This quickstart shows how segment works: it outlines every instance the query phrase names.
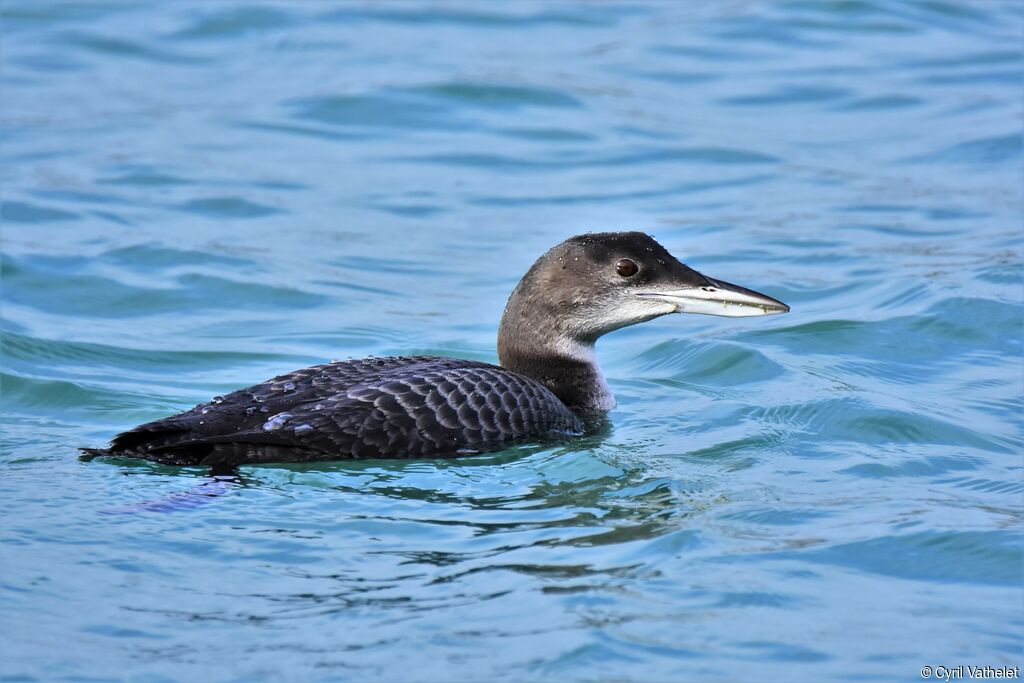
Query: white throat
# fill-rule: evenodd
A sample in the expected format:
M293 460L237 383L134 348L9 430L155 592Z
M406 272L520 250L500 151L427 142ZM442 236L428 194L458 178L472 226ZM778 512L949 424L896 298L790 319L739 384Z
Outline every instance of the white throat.
M557 344L557 351L563 356L586 364L592 368L593 376L593 385L590 392L592 395L588 403L593 410L608 411L614 408L616 403L613 393L607 383L597 359L594 344L570 339L561 339Z

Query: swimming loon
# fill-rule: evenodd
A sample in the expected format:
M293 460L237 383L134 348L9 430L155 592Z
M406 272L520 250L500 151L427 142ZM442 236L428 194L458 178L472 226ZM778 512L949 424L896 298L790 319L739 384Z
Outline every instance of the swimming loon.
M613 408L614 400L595 357L594 342L608 332L674 312L745 316L785 313L790 308L774 298L705 276L681 263L651 237L637 231L577 235L552 248L534 263L511 294L500 323L497 348L500 365L442 357L389 357L342 361L305 368L223 396L179 414L141 425L115 436L107 449L81 449L89 457L115 455L141 458L165 464L228 467L249 463L293 462L355 458L414 458L447 457L490 451L552 435L579 435L585 431L585 419Z

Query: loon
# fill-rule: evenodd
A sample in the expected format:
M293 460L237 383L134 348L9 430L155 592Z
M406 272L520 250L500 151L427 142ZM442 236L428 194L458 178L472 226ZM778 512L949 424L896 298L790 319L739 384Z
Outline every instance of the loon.
M705 276L680 262L650 236L639 232L605 232L573 236L549 250L534 263L511 294L500 322L497 345L500 366L469 360L424 356L369 358L312 366L221 396L179 414L137 426L114 437L107 449L82 448L86 457L127 456L169 465L226 468L247 464L351 459L452 457L501 449L517 443L584 434L589 419L614 408L614 399L595 357L595 341L605 333L672 313L700 313L734 317L788 313L788 305L760 293Z

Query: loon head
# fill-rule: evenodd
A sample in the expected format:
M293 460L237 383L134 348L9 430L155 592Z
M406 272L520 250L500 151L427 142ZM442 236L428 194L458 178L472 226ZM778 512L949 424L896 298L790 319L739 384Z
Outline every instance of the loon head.
M570 404L588 402L587 398L565 397L553 385L563 382L552 369L560 360L564 366L575 361L592 364L596 382L601 377L593 356L593 344L600 336L617 329L673 313L698 313L734 317L768 315L788 312L790 307L772 297L704 275L680 262L650 236L640 232L613 232L577 235L552 248L534 263L511 295L502 319L498 342L499 358L504 366L540 379ZM608 403L610 395L589 402Z
M639 232L615 232L579 235L564 241L539 258L522 280L510 299L503 324L515 325L516 318L539 322L538 318L546 319L546 325L528 330L531 335L559 334L583 342L592 342L605 333L671 313L698 313L732 317L768 315L789 312L787 305L769 296L704 275L680 262L650 236Z

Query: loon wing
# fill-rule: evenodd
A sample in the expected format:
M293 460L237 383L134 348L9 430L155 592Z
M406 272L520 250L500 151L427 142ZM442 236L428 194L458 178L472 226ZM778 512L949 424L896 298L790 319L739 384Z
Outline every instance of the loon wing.
M495 449L554 432L577 434L584 429L578 418L546 388L530 379L486 363L445 358L401 357L350 361L306 368L230 394L177 415L142 425L117 436L106 451L90 451L92 455L122 454L177 465L223 465L359 458L407 458L452 456Z

